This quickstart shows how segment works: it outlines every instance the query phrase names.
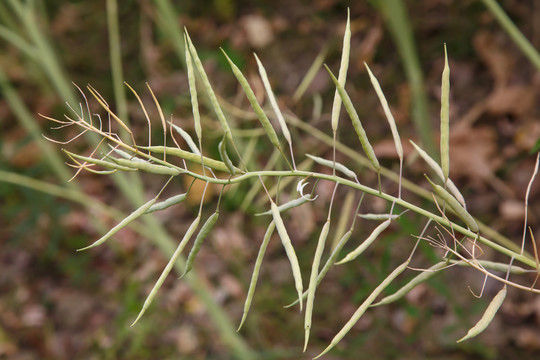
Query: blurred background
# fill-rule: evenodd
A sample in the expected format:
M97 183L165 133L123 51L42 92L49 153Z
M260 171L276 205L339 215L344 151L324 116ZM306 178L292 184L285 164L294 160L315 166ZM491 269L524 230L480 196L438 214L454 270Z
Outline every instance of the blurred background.
M241 185L226 194L220 220L200 252L193 275L179 281L171 274L140 323L130 328L148 293L198 210L197 191L183 204L142 220L118 233L107 245L81 253L74 250L89 244L158 191L163 182L147 176L107 176L85 173L68 183L75 171L64 164L67 160L61 148L89 155L94 139L82 137L65 145L47 141L43 135L62 142L73 138L80 132L71 128L57 129L39 114L60 119L82 100L75 86L93 85L129 125L137 139L147 139L146 121L135 97L121 84L125 81L138 91L157 125L157 113L144 83L149 82L166 115L173 114L175 123L194 135L185 66L182 29L186 26L218 95L222 98L235 128L245 130L241 151L252 151L254 165L265 168L272 150L256 122L220 47L238 64L262 100L264 94L253 55L255 51L265 66L282 109L327 134L331 134L330 117L334 88L324 68L304 82L313 64L325 62L337 74L348 6L351 14L352 44L347 88L383 165L397 171L397 159L387 124L363 63L367 62L379 80L391 106L408 156L412 153L407 139L412 139L437 156L441 72L446 43L451 71L451 176L465 195L469 211L501 234L521 245L525 192L534 167L534 149L540 137L539 75L540 7L536 1L504 0L499 4L532 46L528 50L502 26L492 1L469 0L383 1L252 1L230 0L194 1L148 0L108 1L6 0L0 2L0 343L0 359L309 359L321 352L377 284L404 259L424 222L411 213L395 223L362 259L333 269L317 291L312 336L307 352L303 354L303 313L282 307L295 298L289 263L277 237L269 244L247 324L236 334L253 266L268 220L251 214L268 209L264 194L251 191L253 184ZM370 310L326 359L511 359L537 359L540 354L540 297L513 289L489 329L473 341L455 344L480 316L501 285L488 281L482 299L476 299L467 286L478 294L484 281L482 275L463 268L449 270L420 286L396 304ZM326 219L332 186L321 181L317 189L321 198L310 207L296 208L285 220L307 280L319 230ZM298 164L308 152L331 158L331 147L319 134L300 125L291 125ZM338 159L355 170L361 169L353 158L358 142L343 111L339 141L355 150L338 152ZM215 116L202 102L206 154L216 156L220 135ZM535 237L539 239L539 181L531 189L529 218ZM424 187L424 164L408 157L404 177ZM352 202L346 193L338 193L336 222L350 223ZM439 255L426 244L414 266L429 268ZM363 223L355 228L354 245L367 236L375 224ZM385 211L387 204L371 197L363 207L364 212ZM205 216L214 211L219 189L211 189L206 201ZM184 192L190 179L178 179L166 189L172 194ZM411 192L404 193L411 202L433 209L433 204ZM360 170L360 182L376 186L376 175ZM398 186L386 179L382 185L392 193ZM161 129L155 125L152 136L159 142ZM497 255L486 250L486 257L497 260ZM531 285L533 275L524 279Z

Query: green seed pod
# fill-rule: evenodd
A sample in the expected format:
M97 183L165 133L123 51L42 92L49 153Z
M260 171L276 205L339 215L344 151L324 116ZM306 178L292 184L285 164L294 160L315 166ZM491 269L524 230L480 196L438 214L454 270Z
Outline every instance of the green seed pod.
M188 256L184 273L179 277L182 278L192 269L195 259L195 258L199 251L205 238L206 238L215 225L218 219L219 214L218 210L211 215L203 225L197 236L195 240L192 248Z
M439 185L435 184L426 176L426 179L430 182L436 194L448 204L448 205L456 214L468 227L471 231L477 233L479 232L479 228L476 222L472 216L462 206L448 191Z
M227 153L226 146L226 137L224 137L220 143L219 142L218 149L219 153L223 162L227 168L229 174L233 175L237 172L235 172L235 168Z
M89 249L100 245L117 233L117 232L142 215L156 202L156 198L154 198L149 201L141 206L132 213L125 218L108 232L103 236L92 244L86 247L76 250L81 251Z
M135 320L130 326L134 326L146 311L152 302L156 295L158 291L164 282L178 258L189 241L199 224L201 218L199 214L195 219L186 232L183 238L180 242L178 246L173 255L169 261L147 297L140 312Z
M320 262L326 241L329 232L330 224L330 219L328 219L323 227L320 235L318 241L312 265L307 297L304 327L305 329L305 336L304 353L307 347L311 325L313 308L314 301Z
M278 206L278 211L281 213L293 208L300 206L310 200L312 199L310 198L304 197L301 197L294 199L282 204ZM272 211L270 210L265 212L255 214L255 216L272 215Z
M239 326L237 330L238 331L240 330L246 319L249 311L254 294L262 262L268 245L272 235L275 229L275 223L273 220L269 225L264 236L263 241L260 247L254 267L249 287L244 306L243 315Z
M146 172L154 174L175 176L181 174L182 170L173 165L167 166L160 165L137 161L120 158L108 157L113 161L121 165L133 168Z
M471 328L465 336L457 341L458 343L472 338L476 336L485 330L492 321L497 312L504 301L507 294L507 285L505 284L501 290L497 294L490 303L487 308L480 320Z
M391 218L388 219L375 228L366 240L354 250L345 256L346 257L337 263L337 266L353 260L363 253L377 238L391 223Z
M352 316L351 318L332 340L330 344L326 349L313 359L321 358L320 357L330 351L336 344L340 342L343 338L359 320L380 293L399 275L406 269L410 261L408 260L396 268L393 272L378 285Z
M314 161L319 164L325 166L332 168L335 166L335 169L341 172L347 176L353 179L357 179L357 177L355 173L344 165L340 163L329 160L316 156L308 154L306 154L306 156Z
M145 212L146 214L151 213L156 211L160 211L182 202L187 198L187 193L183 193L185 194L181 194L173 196L163 201L154 204Z
M303 304L302 299L303 288L302 279L300 268L297 257L295 251L281 217L278 208L276 204L272 200L271 205L272 214L281 239L283 245L289 260L292 269L295 285L297 291L300 304L300 311L302 311Z

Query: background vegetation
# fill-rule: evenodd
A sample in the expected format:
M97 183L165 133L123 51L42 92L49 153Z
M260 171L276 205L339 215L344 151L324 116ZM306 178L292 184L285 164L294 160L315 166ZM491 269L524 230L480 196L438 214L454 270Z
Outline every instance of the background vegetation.
M66 181L71 175L57 146L43 140L41 133L59 140L75 133L54 131L37 113L60 117L66 110L64 102L78 102L70 82L93 85L107 99L114 99L119 113L129 112L133 129L145 132L145 121L134 98L123 99L122 91L114 88L124 80L139 90L149 82L167 114L172 113L185 130L192 131L187 80L183 66L180 31L186 25L217 91L237 109L249 109L219 47L223 47L255 85L257 70L251 54L255 50L265 65L281 104L305 121L330 135L330 110L334 88L327 74L321 70L300 99L293 97L311 64L321 53L331 69L338 69L347 6L351 6L352 48L347 89L385 166L395 166L392 140L363 64L366 60L378 77L391 105L403 140L430 136L436 144L441 74L444 59L442 44L447 43L451 70L451 138L452 176L466 197L469 211L517 243L521 240L524 194L535 161L530 152L540 136L539 72L502 28L482 1L406 1L401 15L387 9L398 10L400 2L282 1L255 2L226 0L207 2L119 1L116 15L113 1L58 1L0 2L1 41L0 70L0 200L0 357L12 359L116 358L137 359L191 358L195 359L262 358L297 359L318 354L368 293L395 267L400 247L417 229L418 219L406 217L369 252L371 262L359 261L334 269L318 292L310 348L303 356L303 316L295 310L281 308L295 298L288 262L278 241L270 244L248 322L238 336L231 330L239 322L251 270L266 223L253 221L239 210L261 208L262 199L228 195L225 204L227 223L219 223L196 262L197 282L177 281L172 275L143 319L134 328L129 327L166 262L171 239L156 229L166 228L173 240L183 233L197 211L197 203L179 206L138 228L122 230L108 246L77 254L74 250L95 240L99 233L115 224L118 216L92 199L129 213L138 195L136 178L115 179L85 173L71 186ZM499 286L488 281L485 299L476 300L466 287L480 288L481 275L455 268L420 287L398 304L370 311L327 359L357 359L359 355L378 358L536 358L540 352L540 299L529 294L513 290L487 333L468 343L454 343L476 321ZM327 209L322 205L297 209L288 220L288 227L306 274ZM502 7L536 48L540 45L539 10L534 1L501 1ZM296 127L292 132L304 151L329 155L331 147ZM536 182L530 197L530 226L538 230L540 188ZM423 166L411 160L407 165L408 178L423 184ZM256 145L256 159L262 168L268 160L268 150L263 142ZM368 223L354 234L363 239L372 229ZM385 210L385 204L373 201L366 209ZM321 197L330 197L331 187L320 184ZM150 195L159 187L142 178ZM83 142L64 146L84 153ZM356 143L344 133L339 140L354 147ZM238 121L252 121L243 112L236 110ZM215 149L219 140L217 130L208 150ZM43 180L55 188L30 182L29 178ZM115 43L115 17L118 22L119 42ZM355 166L344 154L339 155L342 161ZM188 184L175 183L178 193ZM207 202L218 200L214 191ZM425 248L426 259L433 255Z

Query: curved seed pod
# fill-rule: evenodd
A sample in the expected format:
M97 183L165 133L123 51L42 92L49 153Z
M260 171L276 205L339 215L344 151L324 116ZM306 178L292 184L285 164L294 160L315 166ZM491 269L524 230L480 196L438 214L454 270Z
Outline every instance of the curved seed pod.
M375 228L368 238L360 245L354 250L345 256L346 257L337 263L337 266L353 260L364 252L391 223L391 219L388 219Z
M357 113L348 94L341 84L337 80L329 68L325 64L325 66L331 77L342 99L344 105L348 113L361 144L363 149L371 163L374 169L378 172L380 171L380 165L377 158L364 130Z
M64 152L73 160L77 162L75 159L83 161L87 163L92 164L98 165L106 168L124 171L135 171L134 167L124 166L111 162L105 160L97 159L76 154L63 149Z
M258 65L258 69L269 100L279 122L283 135L289 144L293 143L292 142L291 136L288 128L282 113L278 105L273 92L265 69L263 65L255 53L254 55Z
M439 185L435 184L426 176L427 180L429 181L433 188L436 194L448 204L448 205L456 214L469 228L472 232L479 233L479 227L474 219L467 211L449 192Z
M183 171L175 166L170 165L170 167L161 165L153 164L146 162L134 161L120 158L108 157L113 161L121 165L133 168L150 173L164 175L168 175L175 176L180 174Z
M413 278L405 285L401 288L392 294L387 296L371 306L373 307L383 305L389 304L400 299L406 295L410 291L415 287L421 283L425 282L439 272L439 270L448 265L446 261L442 261L423 271Z
M445 63L442 75L441 90L441 111L440 116L441 120L440 139L441 165L444 176L444 182L449 176L449 102L449 97L450 79L449 81L450 70L448 65L447 48L446 50L446 43L444 47L445 53Z
M240 330L247 317L251 304L254 294L257 283L261 265L268 245L272 235L275 229L275 223L273 220L269 225L264 236L263 241L260 247L254 267L248 291L245 302L244 307L242 318L239 326L237 330L238 331Z
M125 218L119 223L110 230L103 236L92 244L83 248L78 249L77 251L81 251L89 249L100 245L117 233L117 232L142 215L158 200L154 198L149 201L141 206L132 213Z
M235 76L242 87L253 109L265 131L272 144L278 149L282 152L277 134L274 129L264 111L259 104L254 93L249 84L247 80L244 76L240 70L232 61L228 56L223 49L221 49L229 63Z
M302 279L300 268L297 257L295 251L281 217L278 208L276 204L272 200L271 205L271 209L274 220L276 226L281 240L284 247L290 263L292 270L296 289L298 294L300 305L300 311L302 311L303 304L302 299L303 288Z
M421 148L411 140L409 140L410 142L415 148L418 153L423 159L432 169L440 179L444 182L446 181L446 187L462 205L466 208L465 200L463 196L452 180L449 178L445 180L444 174L442 169L433 158L432 158Z
M201 165L201 156L190 152L179 149L175 147L153 146L149 147L138 147L141 149L150 151L158 154L162 154L166 150L167 155L177 156L178 157ZM204 156L204 166L220 171L229 173L229 171L225 163ZM235 167L235 173L244 173L241 169Z
M465 336L457 341L458 343L472 338L476 336L485 330L491 322L496 314L498 310L504 301L507 294L507 286L506 283L503 287L492 300L481 318L468 332Z
M311 326L312 318L313 307L314 301L320 262L326 241L329 232L330 224L330 219L328 219L323 227L320 235L318 241L312 265L307 297L306 306L304 327L305 329L305 336L304 353L306 349L309 339L309 335Z
M223 162L226 166L228 171L231 175L235 175L235 168L227 153L226 146L226 137L224 137L218 146L219 153Z
M186 142L188 146L194 154L199 155L200 157L200 152L197 146L194 142L190 135L180 127L176 125L171 123L171 124L173 128L178 134L182 136L182 137Z
M339 241L319 273L317 277L317 286L319 285L327 273L334 264L342 249L348 241L353 233L353 229L351 229L345 233ZM293 302L283 307L287 308L291 307L297 304L299 301L298 299ZM306 290L301 298L305 299L307 297L308 293Z
M160 211L182 202L187 198L187 193L183 193L185 194L179 194L171 197L163 201L154 204L147 210L146 210L145 214L151 213L156 211Z
M336 344L340 342L343 338L358 321L380 293L400 274L408 267L409 261L406 261L395 269L393 272L378 285L352 316L351 318L332 340L330 344L324 351L314 358L315 359L319 358L323 355L330 351Z
M214 92L204 68L195 48L192 42L186 29L185 30L185 34L188 44L187 44L193 60L195 67L201 78L206 92L209 98L218 119L222 127L226 137L228 137L232 142L232 133L218 100Z
M192 269L195 259L195 258L199 251L205 238L206 238L215 225L218 219L219 214L218 210L211 215L203 225L197 236L195 240L192 248L188 256L186 263L186 267L184 273L179 277L182 278Z
M321 165L326 166L333 168L335 164L335 169L343 173L347 176L353 179L357 179L357 177L355 173L344 165L340 163L329 160L316 156L308 154L306 154L307 157L311 159L315 162Z
M200 213L195 219L188 229L185 234L174 253L169 261L147 297L140 312L135 320L130 326L134 326L142 316L145 312L152 302L158 291L162 285L178 258L189 241L199 224L201 216L200 217Z
M192 109L194 120L194 125L196 134L199 141L200 142L202 138L202 130L199 110L198 103L198 97L196 85L196 80L194 72L193 64L187 40L185 33L184 35L185 49L186 65L188 77L188 83L190 91Z
M403 149L400 138L394 118L391 112L387 101L382 90L378 81L371 71L368 65L364 61L364 64L368 72L372 85L376 92L382 106L387 119L390 126L394 141L395 145L396 151L400 159L403 159Z
M344 35L341 61L338 76L338 80L342 87L345 87L350 54L351 31L350 26L350 9L348 9L347 20ZM336 90L334 96L332 111L331 122L333 133L335 134L337 131L342 101L339 93L337 89Z
M280 213L299 206L313 199L310 197L305 197L301 196L301 197L291 200L278 206L278 210ZM265 212L255 214L255 216L272 215L272 211L270 210Z

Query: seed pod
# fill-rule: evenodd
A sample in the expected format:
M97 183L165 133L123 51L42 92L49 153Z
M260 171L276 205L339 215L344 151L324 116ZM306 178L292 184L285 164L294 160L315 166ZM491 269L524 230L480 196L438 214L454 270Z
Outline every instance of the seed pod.
M140 145L139 149L148 150L154 153L161 154L166 150L167 155L176 156L182 159L196 163L201 165L201 156L175 147L154 146L148 147L141 147ZM204 161L204 166L220 171L230 173L225 163L207 157L203 157ZM235 167L235 173L244 173L241 169Z
M172 268L198 226L201 217L200 214L195 219L186 232L183 238L180 242L178 246L173 255L169 261L147 297L140 312L135 320L130 326L134 326L142 316L150 305Z
M97 159L76 154L68 151L64 149L63 151L73 160L78 163L75 159L83 161L87 163L92 164L98 165L106 168L124 171L133 171L137 170L131 167L124 166L111 162L105 160Z
M293 208L300 206L310 200L311 200L311 197L309 198L301 196L301 197L291 200L278 206L278 211L281 213ZM272 211L270 210L265 212L255 214L255 216L272 215Z
M377 238L391 223L391 217L376 227L366 240L354 250L348 254L340 261L335 264L340 265L353 260L364 252Z
M144 162L129 160L121 158L108 157L113 161L121 165L133 168L150 173L154 174L175 176L181 174L182 170L173 165L167 166L153 164L146 162Z
M235 168L227 153L226 146L226 137L224 137L220 143L219 142L218 149L219 153L223 162L227 168L229 174L234 175L235 173Z
M247 317L251 304L254 294L262 262L268 245L271 237L275 229L275 223L273 220L269 225L264 236L263 241L260 247L254 267L248 291L245 302L244 307L242 318L239 326L237 330L238 331L240 330Z
M278 209L276 204L272 200L271 205L272 214L281 240L288 257L292 269L295 285L297 291L300 304L300 311L302 311L303 304L302 299L303 288L302 279L300 268L297 257L295 251L281 217Z
M439 185L433 183L426 175L426 178L432 186L436 194L448 204L448 205L456 214L468 227L472 232L479 233L479 227L474 219L448 191Z
M348 8L347 21L344 34L342 52L340 67L338 75L338 80L342 87L345 87L349 63L350 51L351 34L350 23L350 11ZM332 111L331 122L333 133L335 134L337 131L342 101L339 93L337 89L336 90L334 96Z
M390 126L394 141L395 145L396 151L400 159L403 159L403 150L398 130L396 125L395 120L391 112L387 101L382 90L378 81L371 71L367 64L364 61L364 64L367 70L372 84L378 96L380 102L382 106L388 122Z
M498 310L504 301L507 294L507 287L506 283L503 287L492 300L481 318L468 332L465 336L457 341L458 343L472 338L476 336L485 330L492 321Z
M266 133L272 144L283 154L279 141L277 134L274 129L268 118L258 102L255 95L248 82L240 70L232 61L227 55L223 49L221 49L223 53L228 61L235 76L242 87L247 98L251 105L253 110L258 118Z
M446 261L442 261L423 271L413 278L405 285L401 288L392 294L385 297L378 302L372 305L372 307L389 304L403 297L414 288L421 283L425 282L439 272L439 270L448 265Z
M314 358L315 360L330 351L336 344L340 342L343 338L358 321L380 293L400 274L406 269L410 261L408 260L399 266L373 290L373 291L352 316L351 318L332 340L330 344L324 351Z
M309 334L311 326L312 318L313 307L315 295L317 284L317 280L320 262L324 248L326 240L328 236L330 225L330 219L328 219L323 227L320 235L318 241L312 265L307 297L304 327L305 329L305 337L304 352L306 350L309 338Z
M188 146L194 154L199 155L200 157L200 152L197 146L194 142L190 135L180 127L176 125L171 123L172 127L186 142Z
M81 251L89 249L97 246L103 243L115 234L120 230L125 227L130 223L142 215L158 200L154 198L149 201L141 206L132 213L125 218L119 223L110 230L103 236L92 244L86 247L76 250Z
M448 60L446 47L446 43L444 47L445 53L445 63L442 75L441 92L441 111L440 116L441 120L440 139L441 165L444 176L444 181L448 180L449 174L449 100L449 92L450 84L449 80L450 70L448 64Z
M147 210L146 210L145 214L151 213L156 211L160 211L182 202L187 198L187 194L185 193L173 196L163 201L154 204Z
M361 123L358 115L347 92L335 77L329 68L325 64L325 66L331 77L342 99L344 105L350 117L354 128L360 141L363 148L374 169L378 172L380 171L380 165L377 159L372 146L370 143Z
M433 158L432 158L421 148L411 140L409 140L415 148L418 153L423 159L432 169L439 178L444 182L446 181L446 187L463 206L465 209L466 207L465 200L463 196L454 183L450 178L445 179L444 174L442 169Z
M186 65L188 77L188 83L190 91L192 109L194 120L194 126L199 143L202 138L202 129L201 125L199 109L198 104L198 97L196 85L196 80L194 72L193 64L192 59L190 53L189 47L185 34L184 36Z
M195 67L201 78L203 83L204 88L209 98L218 119L222 127L226 137L228 137L232 142L232 133L218 100L214 92L204 68L195 48L188 34L187 30L185 30L185 35L188 43L187 46L192 56Z
M195 258L199 251L205 238L206 238L215 225L218 219L219 214L218 210L211 215L203 225L197 236L195 240L192 248L188 256L184 273L179 277L182 278L192 269L195 259Z
M307 157L311 159L317 163L321 165L326 166L333 168L335 165L335 169L343 173L347 176L353 179L357 179L357 177L355 173L344 165L340 163L329 160L316 156L308 154L306 154Z

